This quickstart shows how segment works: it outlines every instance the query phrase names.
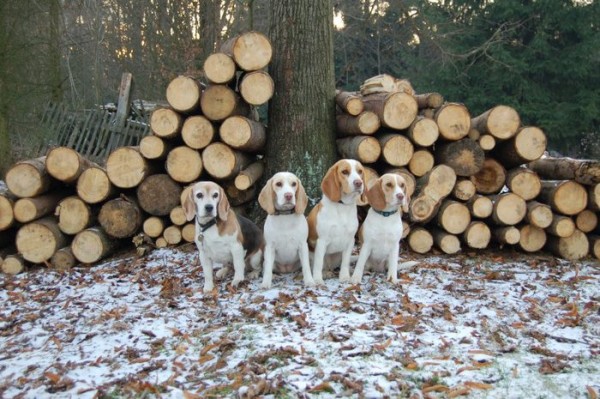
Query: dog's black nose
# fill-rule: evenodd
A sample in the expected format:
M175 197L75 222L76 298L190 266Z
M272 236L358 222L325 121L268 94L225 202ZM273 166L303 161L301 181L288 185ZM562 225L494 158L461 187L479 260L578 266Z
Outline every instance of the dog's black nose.
M210 213L211 212L213 211L214 207L212 204L209 204L205 205L205 211Z

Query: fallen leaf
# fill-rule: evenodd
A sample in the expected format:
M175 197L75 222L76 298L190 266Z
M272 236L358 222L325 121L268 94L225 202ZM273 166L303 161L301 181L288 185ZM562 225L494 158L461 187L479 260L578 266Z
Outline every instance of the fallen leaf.
M422 392L424 393L435 392L447 392L450 390L447 386L439 384L435 384L437 385L429 386L422 388Z
M327 382L323 382L319 384L308 390L308 392L314 393L315 392L322 392L335 393L335 391L333 387Z
M480 382L472 381L467 381L463 383L465 384L464 385L470 388L484 390L492 389L494 387L490 384Z
M586 386L586 389L588 393L589 399L598 399L598 395L594 388L590 386Z

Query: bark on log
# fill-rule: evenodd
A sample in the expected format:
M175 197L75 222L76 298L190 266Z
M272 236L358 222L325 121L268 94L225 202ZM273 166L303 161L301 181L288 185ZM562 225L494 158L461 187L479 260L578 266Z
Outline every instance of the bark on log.
M485 151L489 151L493 149L496 145L496 140L492 135L484 134L486 135L481 135L477 140L478 143L481 148Z
M456 103L446 103L438 109L435 115L435 120L438 126L440 136L445 139L451 141L459 140L467 136L471 126L471 119L469 111L464 105Z
M417 181L418 191L418 195L411 201L409 214L412 221L417 222L426 222L430 220L434 217L441 202L445 198L451 193L456 181L456 175L453 169L446 165L438 165L432 169L429 173L424 176Z
M410 232L407 239L409 248L413 251L422 254L424 254L430 251L433 245L433 236L429 231L422 227L414 227Z
M546 228L546 232L554 236L561 237L567 237L573 234L576 228L575 223L571 217L555 214L554 213L553 219L550 225Z
M335 140L336 142L338 151L343 158L349 158L358 160L362 163L370 164L375 162L381 156L381 146L378 140L371 136L354 136Z
M339 106L343 112L348 114L352 116L357 116L362 113L364 109L364 105L361 97L354 92L349 92L337 90L336 93L336 98L335 96L337 106Z
M520 196L527 201L532 200L538 196L541 190L541 181L539 177L536 173L529 169L520 167L522 168L516 168L509 171L506 178L506 186L514 193Z
M419 115L411 124L407 131L407 135L414 144L423 147L429 147L435 143L439 136L439 129L437 123L433 120Z
M262 150L266 141L266 132L263 124L241 116L232 116L224 120L219 129L220 136L222 141L235 149L247 152L256 152Z
M372 135L379 129L380 125L379 117L373 112L369 111L364 111L356 116L345 114L336 115L337 136L357 135Z
M500 192L506 181L506 170L499 162L491 158L486 158L483 163L482 169L471 177L471 180L475 185L477 192L481 194L495 194Z
M90 207L87 203L77 196L70 196L61 201L56 208L55 214L58 218L58 227L64 234L74 235L88 227L92 226L96 222L97 216L97 212Z
M215 136L216 130L212 122L203 116L199 115L187 117L184 122L181 131L181 135L184 142L190 148L198 150L203 149L215 140Z
M23 257L17 254L12 255L7 255L4 259L0 258L0 263L2 272L6 274L12 275L16 275L26 270L26 266L27 266L26 262Z
M174 208L170 211L169 218L173 225L181 226L185 224L186 224L187 220L182 206L178 206Z
M467 227L462 235L463 240L469 248L478 249L483 249L487 248L491 239L491 232L489 227L484 222L480 221L472 221Z
M378 139L381 149L381 156L384 161L393 166L404 166L409 164L414 152L414 146L408 138L399 134L390 133L386 134L378 135L377 139Z
M520 239L520 230L514 226L508 226L504 227L498 227L493 229L492 234L496 242L497 242L501 245L506 245L504 244L513 245L519 243Z
M527 210L526 202L519 196L513 193L505 193L492 197L493 206L492 219L495 224L500 226L515 225L521 222L525 217Z
M596 213L590 210L584 210L576 215L575 221L576 227L580 230L585 233L589 233L597 229L598 223L598 217Z
M191 243L195 241L195 224L193 223L189 223L185 225L184 225L181 232L183 240L189 243Z
M493 211L493 204L492 200L488 197L480 195L475 195L467 201L467 206L472 216L476 218L483 219L487 218L491 216Z
M106 163L106 172L111 183L117 187L125 189L129 188L133 188L139 185L147 176L151 175L154 170L152 166L141 154L138 147L120 147L111 152Z
M600 183L594 185L590 187L588 187L588 206L590 210L597 211L595 212L600 211Z
M462 201L468 201L475 196L476 192L476 188L474 184L471 180L467 179L458 179L454 187L452 192L452 196L456 199Z
M234 184L228 184L225 188L231 207L237 207L248 202L256 199L257 187L253 186L246 190L238 190Z
M596 235L589 235L588 237L590 244L590 252L596 259L600 259L600 236Z
M169 176L174 180L181 183L189 183L198 179L202 173L204 166L203 159L198 151L186 146L181 146L175 148L169 152L165 165L165 168Z
M68 271L78 264L78 262L73 253L70 246L68 246L60 249L53 255L50 261L52 268L58 271Z
M455 201L449 200L445 200L441 205L437 213L437 224L447 232L451 234L459 234L463 233L471 221L469 210L465 204Z
M240 172L235 178L234 182L235 186L238 190L246 190L257 183L263 175L265 166L263 161L258 161L251 164Z
M89 264L95 263L111 254L117 246L117 242L106 234L100 227L93 227L82 231L75 236L71 245L71 247L73 254L78 261L82 263Z
M394 173L399 175L403 177L406 183L407 192L410 197L412 197L416 190L416 180L414 176L407 169L403 168L392 168L390 169L386 169L383 173ZM375 179L379 177L375 172ZM367 181L370 181L371 177L368 177Z
M250 31L230 39L221 46L220 51L230 56L241 69L247 71L252 71L261 69L268 65L271 60L272 54L272 47L268 38L260 32Z
M527 224L519 227L520 233L519 247L523 250L527 252L537 252L543 248L547 240L547 236L544 230L538 227L531 225Z
M97 204L108 200L116 195L117 191L111 182L105 169L98 167L92 167L85 170L80 176L77 183L77 195L82 199L89 204Z
M430 151L422 149L414 152L408 164L408 168L413 175L420 177L424 175L432 169L435 163L433 154Z
M270 100L274 93L275 86L272 77L265 71L255 71L243 75L243 76L239 85L239 91L242 98L249 104L255 106L259 106L265 104Z
M220 52L209 54L204 62L203 67L205 77L213 84L225 84L233 80L236 75L236 65L233 59L227 54Z
M363 102L366 110L374 112L379 118L382 126L399 130L408 128L417 116L418 108L416 101L412 95L401 92L395 92L391 93L380 93L372 94L363 97Z
M588 255L590 248L589 241L586 235L576 228L572 235L568 237L557 237L549 236L546 246L552 253L564 259L571 260L578 260Z
M92 166L97 166L85 158L74 149L66 147L57 147L50 150L47 155L45 161L45 166L48 173L57 180L67 183L72 183L76 181L84 170Z
M149 135L142 138L139 144L139 148L141 155L145 158L149 160L160 160L165 159L168 153L172 148L171 144L167 142L159 137L154 135Z
M223 180L230 179L234 177L253 161L253 159L244 153L233 149L223 143L215 142L206 147L202 153L202 159L205 170L214 178Z
M182 239L181 228L178 226L173 226L173 225L166 228L163 233L163 237L167 242L168 245L176 245L180 243Z
M587 190L580 184L571 180L559 180L557 181L542 181L542 188L539 196L539 200L550 205L554 211L566 215L575 215L586 209L588 201L587 194Z
M150 119L150 127L153 133L157 136L164 139L171 139L179 136L181 128L182 128L183 120L182 116L176 111L170 108L158 108L152 112Z
M52 179L45 169L45 162L46 156L34 159L26 160L18 162L10 167L5 177L5 182L11 193L20 198L33 197L40 195L46 192L50 189L52 183Z
M180 196L182 189L180 185L176 182L167 174L156 174L146 178L137 188L137 197L140 207L146 212L154 216L168 216L172 209L180 204Z
M15 220L13 211L14 203L17 199L13 194L8 191L8 189L0 188L0 232L7 230L14 225Z
M439 93L434 92L428 93L417 94L414 96L417 103L419 109L428 108L438 108L443 105L444 101L443 96Z
M161 236L166 226L164 219L156 216L152 216L148 218L143 222L142 230L148 237L152 238L156 238Z
M233 115L248 115L248 105L244 102L241 99L237 93L227 86L223 85L214 85L207 88L203 93L200 104L203 115L211 121L221 121Z
M540 158L546 149L547 141L546 137L543 131L536 127L524 127L519 130L515 136L505 141L498 143L492 151L493 156L497 159L507 168L511 168L534 161Z
M505 140L514 136L517 132L521 122L517 111L508 106L502 105L498 105L471 120L471 125L484 134L489 134L501 140Z
M67 245L67 240L65 236L58 227L56 220L49 216L24 225L18 230L16 238L16 246L18 251L23 257L26 260L33 263L42 263L48 261L57 250Z
M453 168L458 176L472 176L480 172L484 164L485 154L479 145L474 141L468 138L442 144L436 146L435 154L437 163L441 164L445 164Z
M528 164L528 167L537 173L542 179L561 180L574 180L580 184L591 185L600 183L600 161L596 160L583 160L564 157L565 158L544 157Z
M21 198L14 203L13 213L16 220L21 223L27 223L53 213L58 203L66 195L62 192L51 192L51 193L29 198Z
M532 201L527 203L527 213L525 217L525 221L530 224L539 228L544 229L551 225L553 218L553 214L550 206L536 201Z
M431 230L431 234L433 238L435 245L438 248L443 252L447 254L455 254L461 251L461 246L460 241L457 236L446 232L446 231L437 228Z
M200 83L191 77L183 76L178 76L169 83L166 90L166 99L170 106L176 111L182 113L188 113L197 112L201 97L202 97L202 89Z
M105 203L101 209L98 218L99 223L106 233L115 238L124 238L131 237L139 231L142 225L142 213L139 207L135 202L128 198L123 197L111 200Z

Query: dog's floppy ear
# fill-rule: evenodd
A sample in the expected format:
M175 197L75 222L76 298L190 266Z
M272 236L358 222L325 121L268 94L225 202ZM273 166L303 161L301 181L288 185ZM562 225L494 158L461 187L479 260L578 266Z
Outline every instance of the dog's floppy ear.
M407 185L405 183L404 186L404 199L401 205L401 209L403 213L407 214L409 211L410 200L411 200ZM397 183L404 182L404 179L401 178L401 176L398 176L400 181Z
M220 197L218 207L218 215L221 220L226 221L227 221L228 215L230 209L230 205L226 194L222 187L219 186L219 193Z
M304 212L307 206L308 202L308 198L304 188L302 184L298 178L297 181L296 198L295 213L300 214L304 214Z
M271 177L267 182L261 191L258 198L259 205L270 215L275 213L274 198L275 193L272 187L273 182Z
M381 210L385 209L386 205L385 195L381 186L382 182L382 178L378 178L373 184L373 185L366 190L366 195L369 203L373 208L377 210Z
M341 188L338 176L338 167L339 163L335 163L328 171L322 181L321 186L322 191L331 201L337 202L341 200L341 194L342 196Z
M187 190L187 194L183 196L182 206L187 221L191 221L196 214L196 205L193 196L193 186L189 186L184 190Z

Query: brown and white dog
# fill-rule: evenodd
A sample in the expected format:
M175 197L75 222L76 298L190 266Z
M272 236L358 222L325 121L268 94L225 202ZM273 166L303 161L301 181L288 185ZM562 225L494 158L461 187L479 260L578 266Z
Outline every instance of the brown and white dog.
M354 245L354 238L358 228L357 205L362 203L361 197L364 189L363 177L364 169L361 163L355 160L344 159L335 163L327 172L321 183L321 187L323 194L321 201L312 209L308 216L309 234L308 245L314 250L313 263L313 279L318 284L323 284L323 269L332 270L335 266L340 265L339 279L343 282L350 280L349 268L351 255Z
M192 220L195 216L196 232L195 242L198 248L200 261L204 272L205 280L203 291L207 293L212 291L214 287L213 278L213 264L220 264L224 267L217 273L217 277L224 277L227 273L229 265L233 264L234 274L232 285L236 286L243 280L246 267L250 267L256 277L260 271L264 244L263 234L260 229L251 221L234 213L223 189L217 183L207 181L194 184L189 191L182 204L187 220Z
M358 258L351 281L353 283L360 283L366 266L376 271L383 271L387 260L387 280L397 284L397 277L400 243L403 232L403 227L401 217L403 212L408 212L409 199L404 178L399 175L391 173L380 177L366 190L366 196L371 207L359 232L359 240L362 244Z
M280 273L294 272L301 266L305 286L315 286L310 268L308 244L308 225L304 214L308 201L304 188L297 176L289 172L279 172L269 179L260 193L258 199L260 205L268 214L264 226L265 248L264 252L263 275L262 288L271 288L273 270Z

